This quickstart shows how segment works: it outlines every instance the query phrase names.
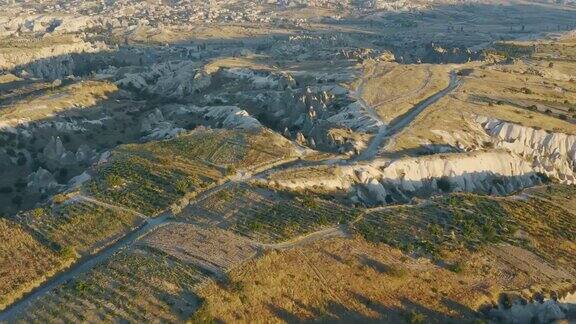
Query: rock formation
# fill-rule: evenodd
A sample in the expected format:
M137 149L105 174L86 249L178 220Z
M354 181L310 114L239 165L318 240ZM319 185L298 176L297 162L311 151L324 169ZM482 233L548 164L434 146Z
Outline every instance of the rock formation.
M479 117L475 120L480 123L486 132L495 139L497 147L505 149L517 154L532 162L532 167L539 172L543 173L564 183L571 184L576 183L576 136L559 133L553 133L491 118Z
M42 168L39 168L37 171L30 174L27 179L28 181L27 188L30 192L35 193L43 193L55 190L61 187L55 180L53 175L49 171Z
M379 159L370 162L341 166L334 166L327 172L320 172L318 177L303 179L291 179L273 178L273 184L281 187L296 190L319 188L330 191L349 191L355 198L368 204L386 204L394 200L407 199L412 196L420 196L451 191L459 191L485 193L502 195L509 194L519 189L542 183L543 179L532 167L532 165L520 156L512 153L501 151L488 152L484 151L477 152L437 155L400 159L392 161Z
M211 75L199 68L197 64L192 61L177 61L175 62L168 62L154 65L145 72L125 74L116 84L122 88L133 90L146 94L151 94L171 99L181 99L193 95L197 92L207 87L211 84Z

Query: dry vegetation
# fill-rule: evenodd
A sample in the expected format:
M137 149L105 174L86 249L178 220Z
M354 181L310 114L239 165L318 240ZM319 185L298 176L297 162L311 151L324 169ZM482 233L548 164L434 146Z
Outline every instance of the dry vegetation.
M0 117L4 119L26 119L30 121L34 121L51 116L52 114L71 109L95 106L99 101L107 99L107 97L119 89L113 83L97 81L83 81L66 86L56 91L48 90L43 94L39 96L33 96L27 100L19 101L6 107L0 108Z
M367 103L375 109L384 122L388 122L405 113L419 102L429 97L447 87L449 83L450 66L442 65L401 65L389 63L383 64L372 63L365 68L363 86L361 96Z
M68 264L67 258L71 256L57 252L38 240L20 225L12 221L0 217L0 279L0 310L6 306L26 292L38 285L48 277Z
M168 256L144 249L136 249L119 253L103 264L69 283L59 287L36 302L20 319L24 322L43 323L61 320L76 322L113 322L123 320L138 322L160 321L171 322L179 322L190 316L198 306L199 300L193 292L194 288L205 276L194 267L178 261Z
M413 322L417 319L426 322L449 322L472 321L483 317L478 309L497 301L504 294L521 296L530 299L539 293L547 294L573 289L575 284L574 261L567 256L574 255L575 230L574 215L562 209L555 209L544 201L532 198L526 201L510 198L489 198L470 195L454 195L417 207L388 208L372 212L353 226L360 235L353 239L333 239L282 252L270 252L231 272L226 284L211 283L198 292L205 302L192 319L199 321L209 320L243 322L258 320L269 322L296 322L315 319L322 321L368 321ZM552 243L552 239L563 242L559 245Z
M259 248L256 243L235 235L231 232L216 228L201 227L190 224L180 223L174 223L162 227L151 233L142 239L139 243L150 248L161 251L165 254L173 257L187 264L193 264L211 273L220 278L230 269L253 257L259 252Z
M198 131L170 140L140 144L124 145L115 150L109 162L100 168L97 179L88 184L90 194L106 202L127 207L151 216L167 208L186 196L191 196L223 179L228 175L235 175L237 170L256 169L264 165L291 158L296 154L288 141L268 131L263 131L251 134L234 131L217 130L213 131Z

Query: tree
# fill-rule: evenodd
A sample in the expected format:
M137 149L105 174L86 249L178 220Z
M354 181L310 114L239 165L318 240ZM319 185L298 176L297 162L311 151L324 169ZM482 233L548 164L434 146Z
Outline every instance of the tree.
M444 192L448 192L452 191L452 184L449 179L448 177L444 176L437 180L437 184L438 188Z
M120 176L113 174L109 174L111 175L106 176L106 182L108 186L113 188L116 187L120 186L123 184L123 180Z
M13 204L19 207L20 206L21 206L23 202L23 198L20 196L16 196L12 198L12 204Z

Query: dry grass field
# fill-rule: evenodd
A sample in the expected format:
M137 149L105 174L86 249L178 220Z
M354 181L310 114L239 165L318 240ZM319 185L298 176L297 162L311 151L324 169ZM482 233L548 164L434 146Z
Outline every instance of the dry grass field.
M64 253L59 253L47 246L45 242L41 242L24 229L21 225L7 219L0 218L0 279L0 310L8 305L23 294L38 285L48 277L68 264L70 259L74 255L67 255Z
M25 119L29 121L36 121L46 118L63 111L74 109L94 106L99 102L106 99L119 89L113 83L98 81L83 81L65 86L57 91L50 88L45 89L45 93L38 96L31 96L24 100L18 101L0 109L0 118L7 120L16 119Z
M60 286L40 299L20 318L20 322L43 323L57 321L86 322L112 322L124 320L138 322L160 321L165 322L180 322L191 316L198 306L199 300L193 291L195 286L204 279L204 275L195 267L181 262L168 256L144 249L136 249L121 252L91 271L67 284Z
M532 298L538 293L550 294L573 289L576 282L574 261L566 257L574 254L575 226L574 215L562 210L555 210L540 200L495 199L466 195L439 199L432 206L389 208L368 213L364 219L352 225L359 234L352 239L339 238L326 240L284 251L271 251L230 272L227 284L210 283L197 292L205 301L192 319L196 321L255 322L298 322L310 320L328 321L395 322L428 322L435 323L480 321L483 317L479 310L503 298ZM447 217L455 217L459 213L463 213L460 223L449 223ZM372 235L367 224L380 226ZM560 247L549 242L552 238L563 242ZM438 251L426 250L425 246L434 246ZM499 212L503 221L497 221Z
M450 79L449 75L451 66L447 65L430 65L426 64L416 65L401 65L393 63L372 63L365 67L360 95L369 105L373 107L384 122L388 122L405 113L418 103L447 87Z

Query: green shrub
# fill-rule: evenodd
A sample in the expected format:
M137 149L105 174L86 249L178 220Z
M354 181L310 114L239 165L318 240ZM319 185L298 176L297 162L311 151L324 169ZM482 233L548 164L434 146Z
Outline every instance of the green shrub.
M106 182L109 187L113 187L112 188L121 186L123 183L123 181L122 177L119 176L114 174L110 174L106 176Z
M453 186L448 177L444 176L446 177L441 177L441 178L437 180L437 185L439 189L446 193L451 192L453 188Z
M412 310L407 316L408 322L411 324L424 324L426 321L426 315L415 310Z

